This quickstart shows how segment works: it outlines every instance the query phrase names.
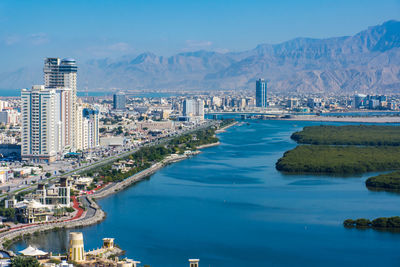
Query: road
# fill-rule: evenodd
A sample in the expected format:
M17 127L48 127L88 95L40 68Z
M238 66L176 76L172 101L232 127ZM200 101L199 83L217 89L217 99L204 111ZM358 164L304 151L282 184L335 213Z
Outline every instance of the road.
M51 183L56 179L63 176L68 176L80 173L103 165L112 162L116 160L130 155L138 151L142 147L146 147L163 144L179 136L187 134L198 130L203 129L216 124L216 121L206 121L206 122L196 127L192 127L186 130L181 131L174 134L169 137L164 138L147 143L142 145L123 153L116 155L112 155L106 158L99 161L93 163L89 163L85 165L70 171L47 178L42 179L39 177L35 178L35 177L29 179L29 183L32 181L38 182L47 182ZM36 188L36 184L29 184L27 186L19 185L15 187L11 187L10 191L0 196L0 200L11 194L19 193L20 192L30 190Z

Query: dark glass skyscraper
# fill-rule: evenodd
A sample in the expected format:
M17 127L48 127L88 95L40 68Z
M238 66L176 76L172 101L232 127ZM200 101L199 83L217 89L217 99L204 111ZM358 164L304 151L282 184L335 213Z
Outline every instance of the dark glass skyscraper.
M260 79L256 81L256 107L267 107L267 84L265 80L264 79Z
M124 110L126 107L126 98L124 93L123 92L119 92L113 95L113 108L119 110Z

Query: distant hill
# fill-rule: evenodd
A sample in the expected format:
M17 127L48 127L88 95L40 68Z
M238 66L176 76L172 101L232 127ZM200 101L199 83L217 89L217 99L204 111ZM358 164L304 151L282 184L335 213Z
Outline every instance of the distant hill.
M97 88L158 89L220 89L253 88L257 78L262 77L268 80L271 91L304 92L326 92L349 93L357 92L392 93L400 93L400 21L389 21L380 25L372 27L353 36L340 37L324 39L297 38L277 45L262 44L251 50L232 53L222 53L203 51L180 53L170 57L157 56L151 53L144 53L136 57L130 57L126 56L121 59L108 59L92 60L79 64L79 79L80 87L88 86L92 90ZM42 80L41 69L34 71L22 68L16 71L5 73L0 73L0 88L15 88L24 86L32 80Z

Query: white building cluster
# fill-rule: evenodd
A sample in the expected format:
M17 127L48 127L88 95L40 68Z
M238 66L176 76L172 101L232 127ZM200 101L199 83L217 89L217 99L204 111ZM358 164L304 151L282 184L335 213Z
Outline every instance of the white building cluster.
M16 125L19 123L19 119L20 115L18 111L12 107L10 107L9 103L6 101L0 100L0 123L4 124L5 125Z
M62 156L66 152L88 149L98 146L98 112L89 106L85 106L77 101L77 67L74 59L68 58L61 60L58 58L46 58L44 65L44 85L34 85L31 90L23 89L21 93L21 102L22 145L21 149L22 159L33 162L51 162Z
M200 120L200 121L204 120L204 100L200 99L185 99L183 103L183 116L189 120Z

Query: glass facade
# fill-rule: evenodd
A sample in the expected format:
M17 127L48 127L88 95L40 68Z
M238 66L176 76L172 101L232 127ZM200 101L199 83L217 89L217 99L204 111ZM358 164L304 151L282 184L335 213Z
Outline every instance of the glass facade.
M265 80L264 79L260 79L256 81L256 107L267 107L267 84Z

